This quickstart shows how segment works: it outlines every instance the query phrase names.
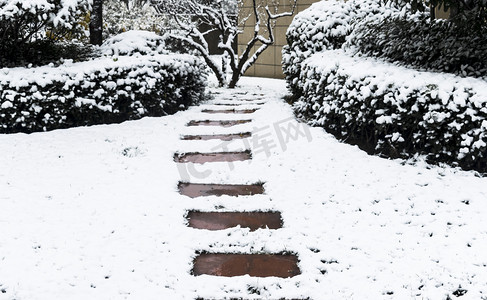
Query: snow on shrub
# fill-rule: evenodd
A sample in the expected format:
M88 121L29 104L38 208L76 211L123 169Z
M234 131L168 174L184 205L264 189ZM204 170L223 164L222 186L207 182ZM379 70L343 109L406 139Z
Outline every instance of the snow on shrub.
M483 77L485 59L483 38L476 35L469 36L470 43L456 35L445 37L445 32L460 32L443 21L435 21L434 25L427 21L428 11L411 14L406 6L399 8L391 4L384 5L375 0L359 1L353 0L345 3L326 1L315 4L295 17L287 34L288 44L283 51L283 67L288 84L294 95L295 109L298 114L309 119L311 123L322 126L339 138L355 143L372 153L379 153L392 157L407 157L418 154L425 154L430 161L451 163L469 169L487 172L487 119L487 82L473 78L464 78L449 74L439 74L417 71L397 66L396 59L400 63L438 70L446 70L465 75L472 74ZM390 64L370 58L358 57L362 54L387 58L395 64ZM418 36L413 43L411 36ZM473 49L462 44L474 45ZM442 38L443 44L435 43Z
M35 40L43 37L48 27L59 31L64 29L73 30L77 23L76 21L80 13L89 10L92 0L0 0L0 66L6 62L3 61L11 61L16 60L20 52L25 51L24 45Z
M296 96L299 90L296 86L302 61L309 57L314 53L329 49L335 49L340 48L350 30L350 23L352 12L352 1L345 2L337 0L332 0L328 1L321 1L313 4L307 9L299 13L295 16L286 33L287 45L284 46L282 52L282 59L283 69L288 85Z
M53 65L28 69L22 68L0 69L0 132L6 133L17 132L30 132L84 125L119 122L149 116L160 116L174 112L200 100L203 96L206 83L206 74L205 67L197 57L186 55L163 55L143 56L138 54L133 56L121 56L117 58L104 57L91 61L73 64L68 62L55 68Z
M130 30L132 31L125 32L112 37L106 40L100 49L102 55L108 56L131 55L136 53L147 54L152 54L156 53L161 54L166 54L170 53L166 49L165 37L159 35L153 32L140 30Z
M395 7L393 2L386 5L382 4L379 0L351 0L346 2L338 0L328 0L315 3L305 10L296 15L293 20L286 33L287 45L284 46L282 51L283 55L282 63L284 72L289 87L295 96L299 97L300 88L296 86L300 74L301 62L315 53L325 50L338 49L342 47L353 28L353 24L359 20L370 18L374 19L379 15L383 17L395 14L400 14L407 10L405 6L402 10Z
M355 25L352 33L347 39L346 47L353 49L353 53L379 57L392 61L418 68L444 72L448 72L463 76L487 77L487 44L486 25L480 30L476 29L476 24L472 22L467 22L459 24L445 20L437 20L431 21L428 14L417 13L415 17L410 15L406 18L399 16L392 18L379 14L374 20L363 19Z
M160 34L165 32L176 26L170 17L157 12L156 8L149 1L131 0L119 1L121 0L106 0L103 5L104 25L105 31L110 35L114 35L133 30L141 30L152 31Z
M79 11L78 10L83 8L87 9L91 4L93 0L17 0L0 0L0 17L4 20L11 20L20 19L30 14L40 16L42 20L47 20L55 26L63 26L72 27L71 23L75 18Z
M359 144L372 152L384 154L390 157L407 157L413 154L424 154L430 161L451 163L466 169L473 169L487 173L487 82L473 78L464 78L452 75L417 71L389 64L370 58L350 57L341 50L330 50L315 54L304 62L299 80L302 97L293 105L298 114L311 119L312 124L322 126L341 139L346 139Z
M153 32L140 30L132 30L114 36L107 39L100 48L100 54L106 56L132 55L136 53L147 55L177 53L197 55L196 51L192 50L189 46L182 42L171 38L169 34L160 35Z

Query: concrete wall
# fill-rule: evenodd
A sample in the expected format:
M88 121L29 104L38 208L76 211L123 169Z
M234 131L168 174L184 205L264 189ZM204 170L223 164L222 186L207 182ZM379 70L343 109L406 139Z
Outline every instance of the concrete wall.
M252 76L276 78L284 78L281 65L282 56L281 51L283 46L286 45L286 40L285 33L291 22L294 17L284 17L277 20L274 28L275 44L266 49L259 57L256 62L245 74L247 76ZM251 14L250 18L245 23L243 27L244 33L239 36L238 45L238 52L240 56L244 50L247 43L253 35L255 22L255 17L253 13L253 9L252 0L244 0L243 8L240 11L240 20ZM307 8L313 3L320 0L298 0L298 4L295 13L300 12ZM283 12L290 11L292 7L292 2L289 0L280 0L281 3L277 7L279 13ZM263 8L267 4L271 8L276 6L271 0L260 0L260 3ZM261 31L264 26L266 24L261 24ZM260 46L260 44L254 47L254 50ZM265 32L264 37L268 36ZM260 12L263 16L263 11Z

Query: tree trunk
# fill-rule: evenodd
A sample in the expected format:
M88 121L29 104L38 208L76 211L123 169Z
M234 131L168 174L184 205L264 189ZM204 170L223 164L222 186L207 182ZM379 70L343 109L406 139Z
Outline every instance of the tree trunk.
M433 21L436 19L436 15L435 10L436 10L436 6L432 5L430 5L430 20Z
M239 80L241 76L240 74L241 70L237 70L239 71L234 71L232 75L232 78L228 86L228 87L233 89L234 87L235 89L236 85Z
M103 41L102 35L103 31L103 0L93 0L93 4L92 8L90 24L89 23L90 35L90 43L94 45L101 45Z

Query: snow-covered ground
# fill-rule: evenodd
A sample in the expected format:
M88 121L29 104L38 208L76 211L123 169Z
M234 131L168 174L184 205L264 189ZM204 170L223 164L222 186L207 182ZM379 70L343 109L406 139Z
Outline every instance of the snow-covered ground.
M477 178L474 173L422 164L410 165L367 155L355 147L341 143L319 128L311 128L294 120L291 108L281 98L285 91L284 81L276 80L243 78L239 89L230 91L212 88L216 99L172 116L131 121L121 124L59 130L47 133L0 135L0 299L194 299L200 297L211 299L243 298L248 299L445 299L459 296L463 299L487 299L487 178ZM302 274L289 279L273 278L191 276L192 261L199 250L214 252L258 253L287 251L298 254ZM282 212L284 227L278 230L261 229L254 232L241 228L213 231L191 229L186 226L185 213L190 209L209 211L230 211L273 210ZM244 183L265 182L265 194L256 196L189 198L178 194L177 185L180 180L194 182L225 183ZM174 152L213 152L225 149L231 150L247 148L253 151L251 162L192 164L178 164L173 161ZM253 137L224 144L220 141L181 141L179 136L190 134L235 133L253 130ZM209 114L201 113L204 108L226 108L214 105L230 99L233 103L254 99L244 106L262 108L250 115ZM184 125L191 120L249 119L254 122L226 128Z

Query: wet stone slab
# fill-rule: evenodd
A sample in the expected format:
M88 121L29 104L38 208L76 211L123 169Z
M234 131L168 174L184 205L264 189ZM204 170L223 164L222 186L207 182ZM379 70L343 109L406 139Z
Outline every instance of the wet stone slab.
M214 126L229 127L237 125L242 124L250 123L253 120L198 120L200 121L193 120L195 121L191 121L186 125L189 126Z
M278 229L282 227L282 220L280 212L211 212L189 211L187 215L188 222L188 226L196 229L219 230L235 227L239 225L245 228L250 228L251 232L261 228Z
M245 114L248 114L253 113L259 109L257 108L253 108L255 109L226 109L222 110L204 109L201 111L204 113L209 113L213 114L224 113Z
M240 103L229 103L219 102L217 103L213 103L210 105L227 106L236 106L247 105L245 106L254 105L261 105L265 104L265 102L247 103L244 102Z
M190 153L176 153L174 156L174 162L184 163L188 162L197 163L203 164L209 162L228 162L249 160L252 158L250 150L242 152L228 152L206 153L196 153L198 152Z
M251 137L251 132L244 132L242 133L231 134L209 135L190 135L182 136L181 139L184 140L208 140L219 139L224 141L228 141L236 139L242 139Z
M241 185L219 184L203 184L179 182L178 187L180 194L193 198L197 197L206 196L220 196L224 195L235 196L245 196L257 194L263 194L264 192L263 184Z
M194 300L251 300L247 298L238 297L240 298L230 298L224 297L226 298L197 298ZM284 298L280 297L282 298L265 298L268 300L311 300L313 299L307 298Z
M237 254L216 253L212 254L202 254L196 257L194 261L194 266L192 272L194 276L203 275L207 275L231 277L236 276L249 275L255 277L277 277L286 278L295 276L301 274L298 264L298 257L294 255L280 254Z

